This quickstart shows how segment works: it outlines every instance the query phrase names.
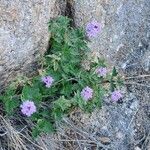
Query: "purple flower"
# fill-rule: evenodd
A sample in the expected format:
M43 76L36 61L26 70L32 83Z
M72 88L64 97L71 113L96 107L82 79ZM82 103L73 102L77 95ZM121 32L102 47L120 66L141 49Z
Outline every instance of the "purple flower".
M44 76L46 77L42 77L42 81L44 82L46 87L49 88L51 87L53 82L54 82L54 79L50 76Z
M112 100L116 102L117 101L123 97L123 96L120 90L115 90L117 91L112 92L111 97Z
M87 86L87 87L84 88L81 92L81 97L86 101L87 101L92 98L93 94L93 89L91 89L91 88Z
M96 69L96 74L97 72L98 76L103 77L105 77L107 73L107 68L105 67L100 67Z
M87 35L89 38L94 37L98 36L97 35L101 30L101 24L96 21L93 21L89 23L86 25L86 31Z
M21 109L21 112L25 115L29 117L34 113L36 112L36 107L33 101L26 100L28 101L23 102L21 106L20 105Z

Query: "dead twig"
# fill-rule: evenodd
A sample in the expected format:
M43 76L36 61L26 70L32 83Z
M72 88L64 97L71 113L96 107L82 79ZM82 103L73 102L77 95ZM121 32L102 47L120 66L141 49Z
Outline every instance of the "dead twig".
M93 142L94 143L100 147L102 147L106 149L107 149L109 148L110 147L99 142L96 138L91 135L90 136L87 132L83 131L84 130L79 128L79 127L74 126L72 122L68 119L67 118L63 118L63 121L72 127L73 129L78 131L83 134L88 138L92 140Z
M144 148L145 144L149 141L147 140L150 140L150 130L146 138L145 139L145 140L142 145L142 150L144 150Z
M42 150L46 150L37 144L33 142L31 141L33 140L31 140L23 134L19 132L19 134L32 144L38 148Z
M145 84L138 83L134 82L124 82L125 85L134 85L141 86L145 87L150 88L150 86Z
M17 150L28 150L26 146L26 145L22 139L19 135L17 131L13 128L9 122L5 120L3 116L0 115L0 119L2 122L4 126L7 133L6 135L8 140L8 148L10 149L12 148L13 150L13 148ZM10 143L10 147L9 145Z
M148 75L140 75L128 77L123 78L126 80L138 78L141 78L150 77L149 73Z

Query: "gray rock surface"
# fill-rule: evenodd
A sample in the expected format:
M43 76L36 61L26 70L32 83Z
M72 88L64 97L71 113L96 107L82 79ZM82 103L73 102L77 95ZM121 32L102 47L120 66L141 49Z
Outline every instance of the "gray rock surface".
M98 110L92 113L92 115L88 117L84 114L82 117L81 122L84 121L85 125L84 127L90 134L94 136L98 139L101 139L102 137L106 137L110 139L110 141L107 145L112 150L120 150L118 149L125 150L132 150L133 147L132 147L135 143L135 139L134 135L136 134L136 130L137 126L134 123L137 111L139 110L139 101L133 94L129 93L123 98L123 103L112 103L110 99L108 97L104 102L103 106L101 110ZM143 136L143 134L140 135Z
M150 120L147 114L144 111L147 109L141 109L140 103L140 99L136 97L133 93L128 92L124 90L125 94L121 101L114 103L111 100L109 96L104 99L102 109L95 110L92 114L87 114L78 109L69 114L69 118L65 117L62 122L58 122L57 127L57 131L58 129L57 135L52 136L48 136L47 140L45 140L47 147L52 147L49 149L55 149L58 145L59 149L65 149L72 150L76 149L80 147L80 149L97 150L136 150L138 147L142 150L148 150L148 141L149 143L148 137L150 126ZM58 141L57 145L52 144L53 142L49 143L48 141Z
M145 71L150 71L150 46L149 48L150 40L150 27L149 29L150 23L150 0L74 0L73 7L74 5L74 20L76 25L80 26L84 26L88 22L94 19L98 20L102 25L102 31L97 38L91 39L92 43L89 45L91 49L97 51L108 60L108 62L115 64L124 71L131 69L131 68L137 71L139 68Z
M125 76L139 76L137 77L126 80L127 84L127 91L132 92L135 97L134 102L132 100L132 95L129 95L129 99L123 99L123 104L119 105L112 105L106 104L103 109L99 111L95 114L93 114L93 120L89 121L88 117L86 122L85 120L84 126L89 122L91 130L95 132L94 129L98 129L102 125L106 126L107 136L112 138L113 142L111 146L110 150L116 150L120 149L125 150L133 150L137 146L143 150L147 150L146 145L148 142L147 138L149 138L150 128L149 124L150 124L149 110L150 106L150 39L150 0L75 0L72 4L74 7L74 19L75 25L80 26L85 26L86 24L94 19L102 24L102 30L98 37L91 39L91 43L89 43L89 47L94 51L99 52L100 56L106 59L110 65L114 65L123 72ZM146 77L140 77L141 74L148 76ZM99 129L99 134L103 133L101 129ZM96 126L96 120L101 120L98 122ZM137 111L135 115L134 113L135 109ZM117 138L117 134L120 138L122 139ZM125 95L127 96L127 92ZM133 107L133 109L129 109Z
M115 150L134 150L138 148L145 150L149 150L149 145L150 125L150 81L149 77L144 78L133 78L133 80L129 80L129 86L127 88L131 93L126 93L122 103L111 103L109 99L105 99L102 109L94 111L91 116L76 110L73 119L73 111L69 119L73 122L72 124L68 121L60 125L59 131L57 135L47 137L43 136L43 141L47 143L47 148L52 149L50 145L60 141L55 145L62 147L59 149L72 149L73 147L67 147L74 145L81 149L95 149L100 146L96 142L99 141L103 143L104 149ZM68 1L68 12L71 7L74 12L69 14L74 20L75 25L80 26L85 26L87 22L95 19L102 24L102 31L97 38L92 39L88 46L94 51L99 52L100 56L104 57L113 65L115 65L125 73L125 75L138 75L142 73L150 74L150 0L72 0ZM39 52L42 53L46 50L48 43L49 36L47 28L47 23L49 19L58 15L60 11L65 12L66 3L61 0L9 0L1 0L0 5L0 86L9 79L11 79L19 73L26 71L28 72L34 70L34 63ZM87 142L89 139L94 141L95 143ZM77 139L84 140L81 144ZM72 139L77 142L68 141ZM130 85L131 81L134 83Z
M0 3L0 85L10 79L14 77L23 70L27 72L29 71L29 67L33 72L33 65L31 65L36 59L37 54L43 53L46 49L48 45L49 36L48 29L48 21L52 18L56 17L61 12L62 8L65 9L63 0L8 0L1 0Z

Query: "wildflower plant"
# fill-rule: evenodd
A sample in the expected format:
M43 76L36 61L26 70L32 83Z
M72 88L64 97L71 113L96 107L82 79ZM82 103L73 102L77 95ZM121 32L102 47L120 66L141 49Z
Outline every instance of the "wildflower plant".
M123 96L120 90L116 90L112 92L111 97L112 101L116 102L116 101L120 100Z
M33 127L32 132L34 138L42 132L50 132L55 131L55 122L61 119L64 115L68 115L70 111L76 107L78 107L84 111L88 112L92 112L95 108L101 108L103 98L106 92L110 93L113 100L116 101L123 96L119 93L111 93L118 89L123 84L115 68L114 67L112 71L108 71L107 67L104 61L100 60L96 61L97 62L92 61L88 70L84 69L82 65L83 60L86 60L87 56L87 52L89 49L87 46L87 40L86 35L93 36L95 37L101 29L100 24L96 22L89 23L86 28L74 28L70 26L70 19L66 17L61 16L49 22L49 30L51 35L50 42L50 47L45 54L38 63L41 67L38 74L30 79L25 77L19 78L8 87L2 94L0 98L4 105L5 111L8 115L14 115L21 114L22 118L26 119L26 117L34 122L35 126ZM104 86L105 84L109 84L109 86Z
M89 38L97 37L97 36L101 30L101 24L98 22L94 20L92 21L88 23L87 22L86 29L86 33Z
M53 82L54 82L54 79L50 76L44 76L43 78L42 76L42 81L48 89L49 88L51 87Z
M106 77L107 72L107 68L105 67L100 67L96 69L96 74L97 72L98 76L102 77Z
M81 96L83 99L83 100L87 101L91 99L92 99L93 95L93 89L91 89L91 88L87 86L87 87L84 88L81 92Z
M34 113L36 112L36 107L34 103L34 102L28 100L24 102L22 103L24 104L21 104L20 108L21 106L21 110L22 114L23 114L29 117Z

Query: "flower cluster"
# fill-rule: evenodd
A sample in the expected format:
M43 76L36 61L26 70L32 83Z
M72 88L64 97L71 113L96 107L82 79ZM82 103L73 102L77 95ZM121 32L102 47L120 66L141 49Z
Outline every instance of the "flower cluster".
M99 77L105 77L107 73L107 68L105 67L100 67L96 69L96 73L97 73Z
M97 35L101 30L101 24L96 21L93 21L89 23L86 25L86 31L87 35L89 38L94 37L98 36Z
M23 102L21 106L20 105L21 109L21 112L25 115L29 117L34 113L36 112L36 107L33 101L26 100L28 101Z
M122 98L123 96L120 90L114 90L116 91L112 92L111 97L112 101L116 102Z
M53 82L54 82L54 79L50 76L44 76L46 77L42 77L42 81L44 82L46 87L49 88L51 87Z
M91 89L91 88L87 86L87 87L84 88L81 92L81 97L86 101L90 100L92 98L93 94L93 89Z

